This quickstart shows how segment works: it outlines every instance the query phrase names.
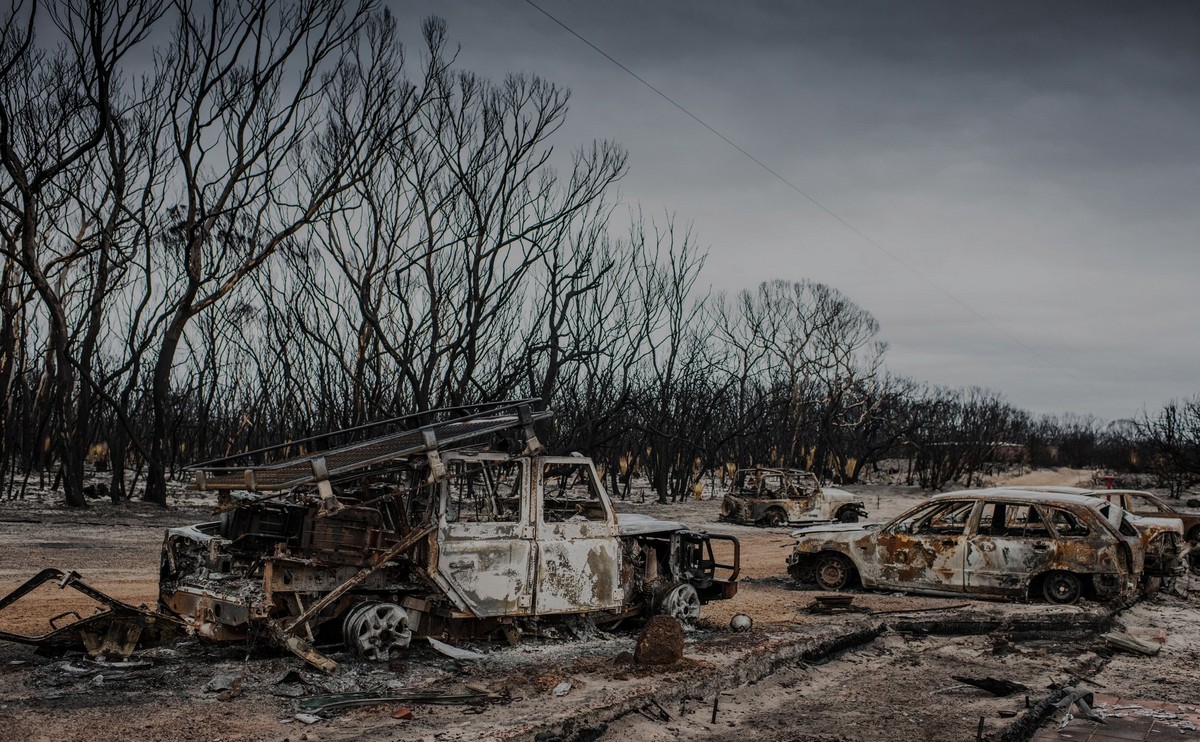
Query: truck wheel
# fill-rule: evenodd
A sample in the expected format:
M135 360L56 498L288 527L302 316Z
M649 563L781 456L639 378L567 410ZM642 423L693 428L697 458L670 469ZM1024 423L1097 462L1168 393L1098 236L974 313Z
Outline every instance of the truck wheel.
M402 649L409 645L411 638L408 614L401 606L390 603L369 602L358 605L349 610L343 622L343 636L347 647L358 655L373 661L387 660L392 649Z
M695 587L685 582L670 589L661 599L657 613L674 617L682 624L691 625L699 618L700 610L700 599Z
M773 507L768 509L760 521L761 525L772 527L784 526L787 522L786 514L782 508Z
M1081 594L1081 584L1079 578L1072 573L1061 571L1054 571L1047 574L1043 580L1042 587L1043 596L1048 602L1056 604L1073 604L1078 600Z
M816 560L815 573L815 578L818 585L822 589L834 591L842 589L848 585L852 573L853 567L847 558L839 554L823 554Z
M838 517L839 522L846 523L857 523L859 519L858 512L852 508L844 508L839 512Z

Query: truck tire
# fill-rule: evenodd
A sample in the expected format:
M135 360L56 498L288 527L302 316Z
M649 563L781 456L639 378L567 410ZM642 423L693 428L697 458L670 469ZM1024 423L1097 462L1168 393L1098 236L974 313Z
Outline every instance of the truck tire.
M844 523L858 523L859 517L857 510L851 507L845 507L838 513L838 521Z
M700 611L700 600L697 590L691 585L687 583L680 583L667 590L660 599L655 613L674 617L682 624L686 626L694 624L699 617Z
M412 636L407 612L401 606L383 602L368 602L356 605L348 611L343 622L343 636L346 646L356 654L372 661L387 661L393 649L402 649L408 647Z

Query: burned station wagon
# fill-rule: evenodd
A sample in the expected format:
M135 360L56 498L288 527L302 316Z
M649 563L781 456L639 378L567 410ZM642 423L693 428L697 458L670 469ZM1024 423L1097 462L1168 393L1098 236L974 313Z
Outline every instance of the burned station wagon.
M857 582L864 587L941 595L964 595L1016 599L1039 597L1055 603L1073 603L1082 596L1108 600L1132 589L1137 569L1130 546L1096 509L1103 501L1041 493L996 489L947 493L933 497L882 526L831 525L810 527L794 532L797 543L788 561L789 573L799 581L814 582L823 589L838 590Z
M731 479L729 489L723 499L719 516L720 520L749 525L778 526L837 521L852 523L868 516L864 502L854 494L835 488L824 488L813 473L797 469L753 468L736 470Z
M543 456L533 423L550 417L522 402L270 463L223 460L196 467L196 489L222 493L221 520L168 531L163 548L159 607L207 639L237 641L260 635L327 671L336 664L313 647L338 639L359 655L378 660L407 645L414 634L447 639L496 635L515 643L526 632L540 633L582 618L602 624L641 614L668 613L686 622L695 620L703 603L735 595L740 546L734 537L698 533L679 523L616 514L592 461L584 456ZM285 450L253 452L257 459Z
M1134 552L1134 562L1140 565L1136 571L1143 589L1153 590L1172 581L1182 569L1184 552L1184 522L1179 518L1160 513L1136 514L1126 508L1126 504L1140 504L1121 496L1120 491L1110 490L1091 490L1077 487L1055 486L1017 486L1013 490L1050 493L1071 497L1093 498L1099 502L1097 509L1129 542Z

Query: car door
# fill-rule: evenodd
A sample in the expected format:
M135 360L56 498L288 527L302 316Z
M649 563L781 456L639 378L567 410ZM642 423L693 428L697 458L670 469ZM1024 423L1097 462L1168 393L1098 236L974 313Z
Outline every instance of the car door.
M1144 495L1128 493L1124 495L1126 503L1124 507L1127 511L1139 516L1152 517L1174 517L1175 514L1162 504L1154 499Z
M962 592L965 588L964 572L968 525L976 506L975 500L949 500L934 502L889 525L876 539L881 581L885 586L906 590L933 592Z
M1023 597L1027 592L1029 580L1057 558L1057 541L1042 513L1033 503L985 501L967 542L965 574L968 592L1009 597ZM1087 530L1069 512L1052 510L1052 516L1064 521L1066 532L1081 528L1086 536Z
M616 518L591 461L581 457L540 457L533 460L539 485L536 518L537 537L535 607L538 615L584 612L616 608L623 604L624 594L620 581L620 545Z
M449 476L441 484L436 581L460 608L481 617L526 615L532 612L534 593L534 563L532 489L528 461L496 455L481 454L473 456L445 456Z

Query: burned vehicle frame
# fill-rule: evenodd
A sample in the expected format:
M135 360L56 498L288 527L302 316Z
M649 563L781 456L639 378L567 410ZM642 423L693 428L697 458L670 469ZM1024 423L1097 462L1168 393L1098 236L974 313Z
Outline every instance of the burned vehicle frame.
M1185 522L1177 516L1160 513L1134 513L1126 507L1127 498L1119 496L1127 491L1109 490L1092 490L1083 488L1062 486L1017 486L1013 490L1046 493L1069 497L1086 498L1130 544L1135 554L1135 562L1140 565L1137 570L1142 588L1151 591L1174 580L1184 570L1185 546Z
M1200 542L1200 512L1179 509L1153 493L1137 490L1114 489L1093 491L1093 496L1115 502L1128 512L1140 517L1180 519L1186 540L1193 545Z
M838 524L800 529L792 535L798 540L788 561L789 574L801 582L814 582L821 588L835 590L857 583L868 589L884 589L940 595L969 595L1006 599L1043 598L1052 603L1073 603L1083 596L1105 600L1127 595L1133 590L1139 570L1131 544L1096 510L1101 501L1043 493L996 489L947 493L930 498L883 525L863 527Z
M211 462L195 468L197 489L221 492L221 520L169 530L164 541L160 581L160 610L185 622L198 636L219 642L262 636L329 672L337 665L314 647L337 640L361 656L378 660L407 645L414 634L451 639L496 635L515 643L526 632L539 632L550 623L586 618L599 625L647 613L668 613L686 622L696 620L701 604L735 595L741 548L734 537L696 532L678 523L616 514L591 460L581 456L543 456L533 423L549 418L526 401L495 406L420 427L270 463Z
M142 606L128 604L86 583L78 572L46 568L0 599L0 613L8 609L46 585L52 585L60 590L73 592L62 602L74 606L49 617L41 633L23 633L16 631L0 631L0 640L30 645L48 653L54 654L82 647L90 657L100 659L126 657L139 647L146 648L169 642L184 635L185 628L182 622Z
M814 473L799 469L755 467L735 470L730 480L730 486L722 501L719 516L720 520L746 525L756 525L773 527L838 521L852 523L869 516L864 503L858 496L840 489L823 487Z

